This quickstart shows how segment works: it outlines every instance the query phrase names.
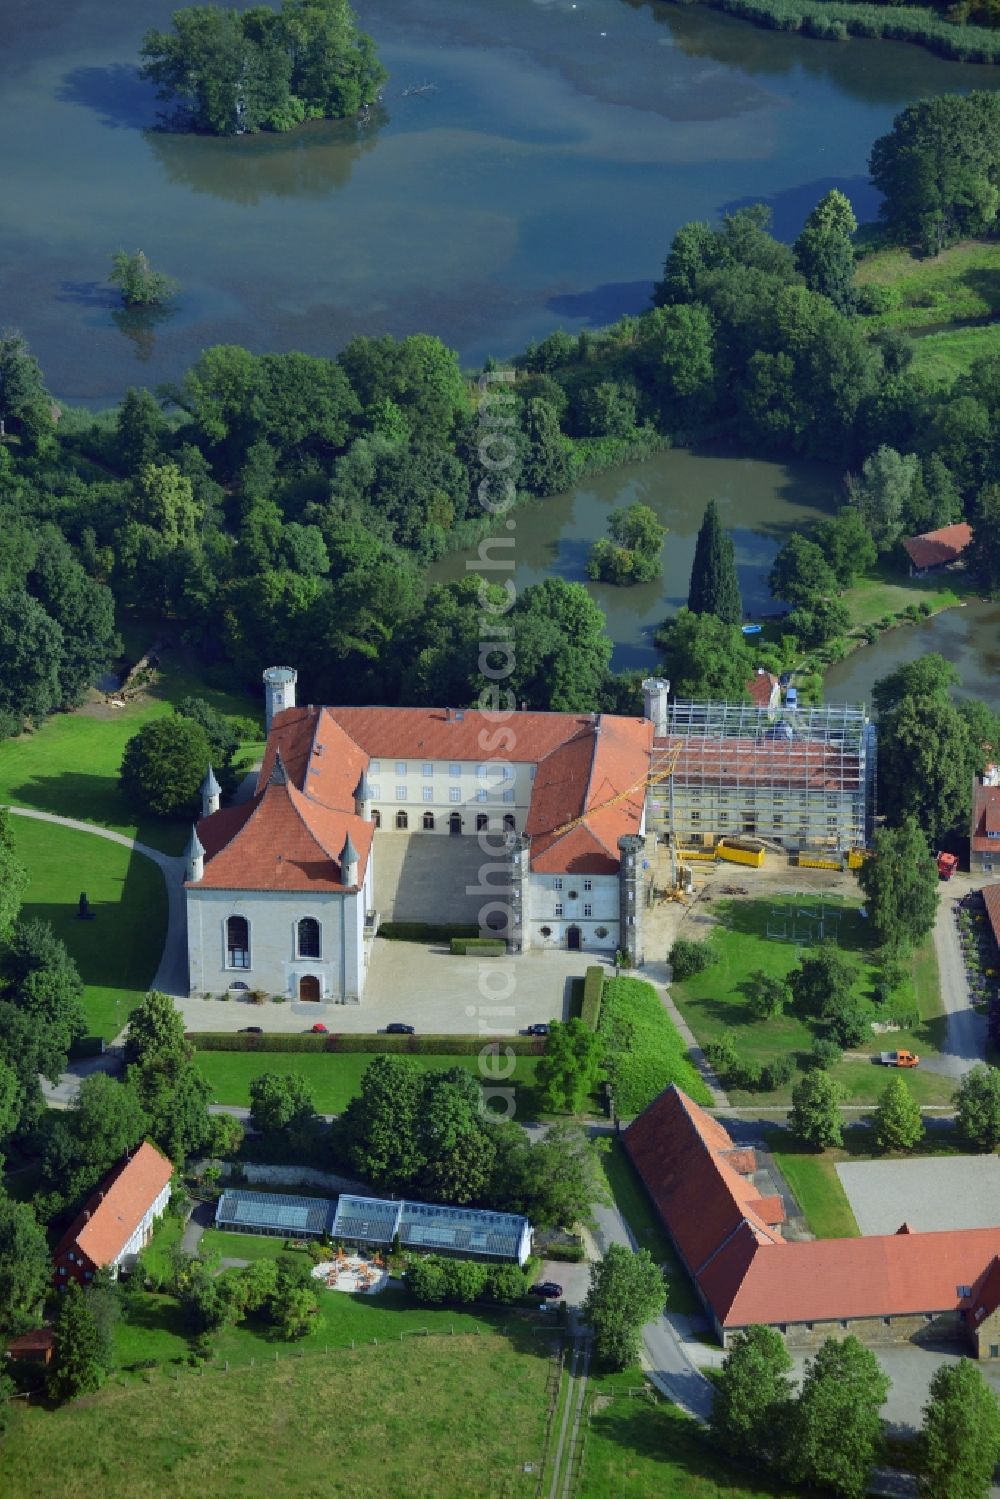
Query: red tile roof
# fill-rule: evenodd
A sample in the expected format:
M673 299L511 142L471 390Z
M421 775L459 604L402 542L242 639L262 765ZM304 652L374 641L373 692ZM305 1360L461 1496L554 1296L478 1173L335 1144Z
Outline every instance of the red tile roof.
M1000 1228L928 1233L907 1232L863 1238L786 1243L773 1225L773 1200L757 1198L753 1187L730 1166L732 1143L724 1128L674 1087L659 1097L625 1132L625 1144L669 1231L722 1327L735 1328L759 1322L775 1325L935 1313L950 1310L968 1311L973 1303L972 1291L1000 1251Z
M173 1174L173 1164L151 1144L145 1141L131 1156L119 1164L90 1199L57 1246L54 1257L57 1264L72 1249L82 1254L97 1268L113 1264Z
M339 856L348 832L359 855L359 882L364 877L374 827L355 815L355 790L373 758L475 762L501 760L538 766L526 828L532 841L531 866L543 872L614 874L619 867L618 838L640 830L653 733L648 720L608 716L521 712L499 718L477 710L296 707L275 715L254 797L242 806L223 809L197 824L206 855L204 875L196 888L321 891L342 890ZM270 784L279 752L288 785ZM578 826L557 837L555 829L582 816Z
M746 689L753 703L760 707L766 708L770 706L774 688L778 685L779 679L774 673L762 670L755 673L748 683Z
M351 812L338 811L305 795L290 783L269 782L244 806L225 809L198 822L198 834L205 849L204 875L195 888L324 892L357 888L363 880L374 831L373 825ZM357 880L352 886L344 883L340 859L348 834L359 857Z
M942 565L955 561L970 543L972 538L971 525L962 522L911 538L904 539L903 544L914 566L919 569Z
M971 832L971 846L974 852L995 852L1000 854L1000 840L988 837L989 833L1000 833L1000 787L984 785L978 776L975 780Z
M995 941L1000 947L1000 884L993 884L983 887L982 892L987 918L990 923Z
M861 772L857 756L820 740L728 738L724 740L696 737L683 740L674 773L675 787L713 785L725 789L754 780L760 785L772 784L783 788L822 791L849 791L858 783ZM676 739L668 737L655 739L654 756L665 756L677 743Z

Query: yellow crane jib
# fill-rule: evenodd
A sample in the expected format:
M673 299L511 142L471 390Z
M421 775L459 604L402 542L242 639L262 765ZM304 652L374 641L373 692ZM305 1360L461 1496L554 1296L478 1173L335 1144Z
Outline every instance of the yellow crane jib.
M631 797L639 792L668 779L673 775L684 745L679 740L656 765L645 776L614 796L586 809L583 813L554 829L554 836L561 836L581 824L590 816Z

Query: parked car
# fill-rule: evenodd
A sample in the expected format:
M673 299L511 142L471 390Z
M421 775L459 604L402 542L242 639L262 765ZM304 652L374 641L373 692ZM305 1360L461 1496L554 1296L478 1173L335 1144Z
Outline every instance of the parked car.
M527 1026L525 1034L528 1036L543 1037L548 1036L549 1032L549 1024L545 1023L538 1023Z
M415 1034L415 1026L399 1022L388 1023L385 1029L387 1034L393 1034L410 1035Z
M910 1068L918 1066L920 1062L920 1057L907 1050L882 1052L873 1056L873 1061L878 1064L891 1067Z
M239 1033L259 1035L263 1034L263 1027L256 1025L252 1025L241 1028Z
M311 1028L311 1034L328 1034L328 1028L323 1022L316 1022Z
M530 1289L530 1294L546 1300L553 1299L560 1299L563 1295L563 1287L554 1281L544 1281L535 1284Z

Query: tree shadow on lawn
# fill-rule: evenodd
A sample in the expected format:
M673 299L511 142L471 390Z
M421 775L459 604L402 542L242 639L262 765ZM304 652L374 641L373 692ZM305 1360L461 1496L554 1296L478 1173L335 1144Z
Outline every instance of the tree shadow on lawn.
M652 1408L643 1400L624 1400L620 1397L606 1407L595 1411L591 1419L592 1435L621 1449L623 1464L628 1464L630 1459L663 1466L661 1483L669 1482L671 1467L681 1468L690 1485L684 1484L684 1492L748 1493L779 1496L789 1493L787 1486L770 1484L766 1475L755 1471L746 1474L730 1465L711 1447L710 1440L695 1423L667 1404Z
M116 777L66 769L56 774L33 776L21 783L9 788L10 799L48 813L115 829L135 826L137 839L167 853L178 854L182 852L189 832L189 822L157 817L136 807L118 788Z

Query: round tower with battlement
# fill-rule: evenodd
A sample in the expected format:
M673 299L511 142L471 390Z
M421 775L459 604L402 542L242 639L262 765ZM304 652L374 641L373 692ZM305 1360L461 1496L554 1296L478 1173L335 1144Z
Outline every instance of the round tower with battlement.
M269 735L275 715L296 704L296 693L297 671L293 668L285 666L273 666L264 670L263 679L265 694L265 732Z

